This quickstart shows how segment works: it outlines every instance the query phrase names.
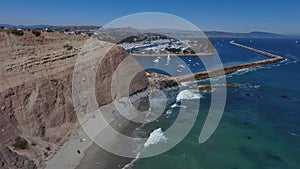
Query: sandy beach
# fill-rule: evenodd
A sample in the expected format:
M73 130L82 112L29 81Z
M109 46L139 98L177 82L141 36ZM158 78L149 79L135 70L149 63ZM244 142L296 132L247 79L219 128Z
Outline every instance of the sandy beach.
M89 129L96 130L92 133L97 133L98 128L103 128L103 132L108 128L107 124L97 122L98 113L102 113L109 124L109 126L121 133L130 136L136 128L142 124L131 122L119 114L117 115L112 113L116 109L112 103L107 105L100 107L100 112L96 111L92 113L85 114L79 121L75 130L66 142L61 146L59 151L55 154L53 158L46 162L46 169L55 169L59 168L68 169L78 169L107 168L114 169L121 168L130 162L132 158L121 157L106 151L95 143L93 141L96 137L98 140L97 135L91 136L94 134L87 134L84 129ZM130 97L131 100L136 107L141 103L139 98L144 98L147 92L141 92ZM132 147L128 146L128 152L131 153L131 148ZM117 141L121 141L116 138L116 146L118 145ZM92 139L89 137L95 137ZM87 132L91 132L90 130Z

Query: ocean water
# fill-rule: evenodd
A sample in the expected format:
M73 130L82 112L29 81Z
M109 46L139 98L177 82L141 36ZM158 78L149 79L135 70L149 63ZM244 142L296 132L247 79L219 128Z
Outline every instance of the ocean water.
M216 50L219 55L205 56L197 57L193 56L175 57L170 57L171 59L168 64L167 57L159 57L155 56L151 57L141 57L135 56L135 59L139 62L141 66L152 71L168 75L174 76L178 76L203 71L206 69L213 69L216 65L214 64L218 63L216 60L220 59L224 67L230 66L262 60L268 58L266 57L252 52L235 46L229 43L232 39L227 39L215 38L211 40L214 44ZM177 68L181 64L186 67L183 69ZM152 62L157 59L160 61L157 63ZM208 65L202 65L204 60Z
M164 131L170 127L178 115L179 109L183 109L185 113L195 110L195 106L200 102L200 107L196 122L192 129L180 143L170 150L157 156L148 158L138 159L131 168L136 169L300 169L300 163L300 79L299 75L300 71L300 39L224 39L218 38L213 41L220 56L225 65L230 65L264 59L264 57L229 44L229 40L234 40L239 43L280 55L287 58L287 61L271 65L240 71L230 75L226 76L228 82L238 84L240 88L228 88L226 106L221 122L215 132L209 140L202 144L198 143L198 138L206 117L210 104L210 93L202 93L202 97L194 97L190 99L181 107L170 107L168 112L163 115L156 121L144 126L141 130L145 135L150 135L154 130L161 138ZM143 64L149 64L149 58L138 60ZM153 144L149 144L149 147L165 143L156 140ZM192 90L196 85L192 83L187 85ZM201 84L208 83L207 81L202 81ZM164 141L169 141L165 137Z

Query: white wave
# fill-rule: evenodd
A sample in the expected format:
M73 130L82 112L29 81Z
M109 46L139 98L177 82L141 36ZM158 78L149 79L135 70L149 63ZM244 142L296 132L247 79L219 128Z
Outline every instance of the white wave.
M195 99L199 99L203 97L199 92L200 91L196 90L187 89L182 91L177 95L176 99L176 103L177 102L181 100L188 100Z
M266 67L260 66L257 67L247 68L239 70L233 73L226 75L226 77L232 77L236 75L242 75L246 74L250 72L254 72L264 69L270 69L269 67L265 66Z
M171 110L167 110L166 113L166 115L168 115L172 114L172 111Z
M167 137L165 137L163 132L161 128L157 128L159 129L155 129L152 133L151 132L149 138L147 140L144 144L144 148L146 148L152 145L158 144L160 142L165 142L167 141ZM138 149L139 153L137 153L136 157L129 163L125 165L122 169L131 169L134 164L139 158L142 152L139 150ZM144 124L146 124L145 122Z
M172 105L171 108L175 108L178 107L182 108L186 108L187 107L183 105L179 105L176 103Z
M136 157L137 158L135 158L129 163L125 165L122 169L127 169L132 168L132 167L137 160L139 159L140 153L138 153Z
M150 145L154 145L158 143L163 141L166 142L167 140L167 138L165 137L163 132L161 128L157 128L159 129L154 130L150 135L146 142L144 143L144 147L149 147Z
M182 82L181 85L187 87L185 86L190 86L198 84L197 83L197 81L189 81L187 82Z
M297 134L290 132L288 133L293 136L299 136Z

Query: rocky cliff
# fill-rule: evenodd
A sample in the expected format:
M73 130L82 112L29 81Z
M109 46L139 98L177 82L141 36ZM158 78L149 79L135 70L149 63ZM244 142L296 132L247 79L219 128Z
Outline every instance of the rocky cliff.
M10 168L17 169L32 169L44 167L44 161L51 157L72 131L77 121L76 113L74 109L72 97L72 77L75 63L83 44L85 43L86 37L78 35L64 35L56 33L43 33L38 37L27 31L23 36L17 36L0 31L0 138L0 168L6 169ZM120 47L114 46L105 56L99 67L105 71L98 71L95 89L97 92L96 96L100 106L109 103L112 99L110 92L112 75L119 63L127 57L126 51ZM130 92L134 93L145 89L148 85L145 72L141 72L131 83ZM16 137L21 137L26 143L26 147L17 147L21 143L16 143Z

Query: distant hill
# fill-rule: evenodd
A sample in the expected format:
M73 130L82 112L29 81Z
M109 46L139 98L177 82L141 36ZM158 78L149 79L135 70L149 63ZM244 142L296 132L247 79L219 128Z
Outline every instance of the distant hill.
M205 35L209 37L230 37L251 38L282 38L287 36L283 35L267 32L254 31L249 33L236 33L232 32L216 31L204 31ZM100 26L89 25L71 26L64 26L44 25L18 25L0 24L0 26L3 26L9 28L28 28L32 29L37 28L42 29L47 28L54 29L59 31L70 30L68 31L83 30L96 30L102 27ZM175 35L181 35L185 37L189 37L200 33L197 31L182 30L172 29L167 29L161 28L163 29L149 29L149 31L160 32L164 33L165 32L171 32ZM130 32L139 31L133 28L114 28L116 29L111 29L111 31L116 32L120 31L123 32Z
M0 26L3 26L7 28L12 28L27 29L25 28L34 29L43 29L48 28L57 30L62 31L66 30L67 28L69 31L82 30L95 30L101 28L101 26L87 25L71 26L62 26L46 25L16 25L4 24L0 24Z
M20 29L24 28L22 29L27 28L33 29L36 28L42 28L40 29L45 28L54 28L59 26L47 25L16 25L4 24L0 24L0 26L3 26L7 28L20 28Z
M252 38L279 38L286 37L285 35L275 34L276 33L262 32L256 31L248 33L234 33L230 32L214 31L205 31L206 36L211 37L231 37Z

